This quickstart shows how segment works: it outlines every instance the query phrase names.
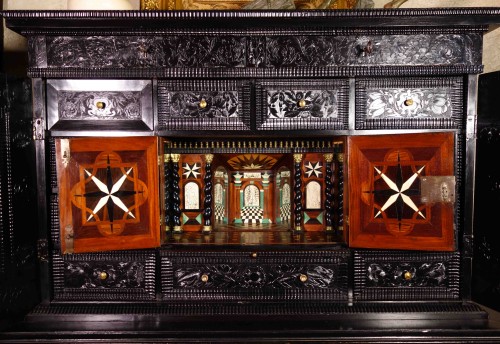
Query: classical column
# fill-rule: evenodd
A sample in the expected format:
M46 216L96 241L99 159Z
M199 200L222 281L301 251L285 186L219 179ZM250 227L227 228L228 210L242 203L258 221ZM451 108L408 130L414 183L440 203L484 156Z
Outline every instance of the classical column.
M210 233L212 230L212 206L213 208L212 201L212 176L211 165L214 155L212 154L206 154L205 157L206 163L205 167L204 188L204 213L203 211L204 220L203 233Z
M326 226L325 230L329 232L333 231L333 226L332 211L334 195L333 194L333 171L332 169L333 153L324 154L325 163L326 167L325 184L325 201L324 205L325 209L325 216Z
M164 180L164 200L165 204L164 206L165 218L164 222L166 231L170 231L172 224L172 208L173 210L172 201L173 203L172 196L172 159L170 154L164 154L164 169L165 173Z
M295 164L294 167L294 215L295 220L294 221L295 225L294 230L297 231L302 231L301 220L302 222L302 190L301 192L302 184L302 169L301 171L302 154L293 154Z
M180 179L179 172L179 168L180 154L171 154L172 164L172 200L171 204L172 208L172 217L173 231L177 233L183 232L182 231L180 220L181 211L180 208L180 190L179 183Z
M338 183L337 206L336 210L337 212L337 217L336 230L340 232L343 231L344 217L344 187L344 153L338 153L336 155L338 163L338 178L337 176Z

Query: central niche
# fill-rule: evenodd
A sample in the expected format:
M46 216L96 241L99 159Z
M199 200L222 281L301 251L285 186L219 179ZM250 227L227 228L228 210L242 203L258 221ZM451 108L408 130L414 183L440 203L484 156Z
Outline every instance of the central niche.
M214 230L221 230L229 227L242 230L249 229L290 229L291 209L291 172L293 168L293 159L292 154L250 153L243 154L214 154L212 165L215 171L213 180L214 208L215 214L213 226Z
M343 194L338 188L340 178L338 165L339 161L333 158L336 150L338 159L342 156L342 142L319 141L283 141L261 142L228 141L224 142L201 142L197 143L169 142L164 149L172 159L166 166L166 218L168 227L177 232L198 232L213 233L227 231L282 231L303 230L309 232L327 231L336 227L341 216L337 215L332 207Z

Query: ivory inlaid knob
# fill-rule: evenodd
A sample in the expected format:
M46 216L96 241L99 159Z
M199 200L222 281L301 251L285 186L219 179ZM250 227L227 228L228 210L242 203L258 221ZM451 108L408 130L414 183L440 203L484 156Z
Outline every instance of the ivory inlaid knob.
M201 99L199 103L199 107L203 109L206 108L207 104L206 100L205 99Z
M103 271L101 273L100 271L99 277L102 281L103 280L107 279L108 275L107 272Z
M302 99L298 101L298 105L301 109L302 108L306 106L306 101L303 99Z
M201 275L201 281L206 283L207 281L208 283L209 277L207 274L202 274L204 275Z
M308 280L308 276L304 274L300 274L299 279L300 281L304 283Z

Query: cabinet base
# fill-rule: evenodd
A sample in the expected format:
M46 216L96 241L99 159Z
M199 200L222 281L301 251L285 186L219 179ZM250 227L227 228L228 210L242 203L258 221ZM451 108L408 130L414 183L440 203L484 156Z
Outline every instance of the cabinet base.
M131 343L136 340L186 342L197 340L224 342L252 342L311 341L384 343L411 338L413 342L436 342L459 343L473 340L478 343L500 341L500 329L488 328L488 313L473 303L357 304L351 306L338 304L316 303L286 305L275 303L201 303L141 304L61 303L37 306L20 324L0 334L0 340L16 341L55 340L71 339L117 341L121 339Z

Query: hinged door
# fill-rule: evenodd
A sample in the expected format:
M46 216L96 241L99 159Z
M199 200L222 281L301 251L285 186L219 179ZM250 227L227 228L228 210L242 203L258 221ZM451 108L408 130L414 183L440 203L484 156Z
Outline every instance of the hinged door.
M454 210L455 188L454 165L454 133L433 133L428 134L361 136L349 138L348 146L349 206L349 243L351 247L368 248L430 250L450 251L454 249Z
M127 249L157 247L160 243L160 227L158 139L153 137L135 137L131 138L77 138L56 140L56 156L59 192L61 252L70 253Z

